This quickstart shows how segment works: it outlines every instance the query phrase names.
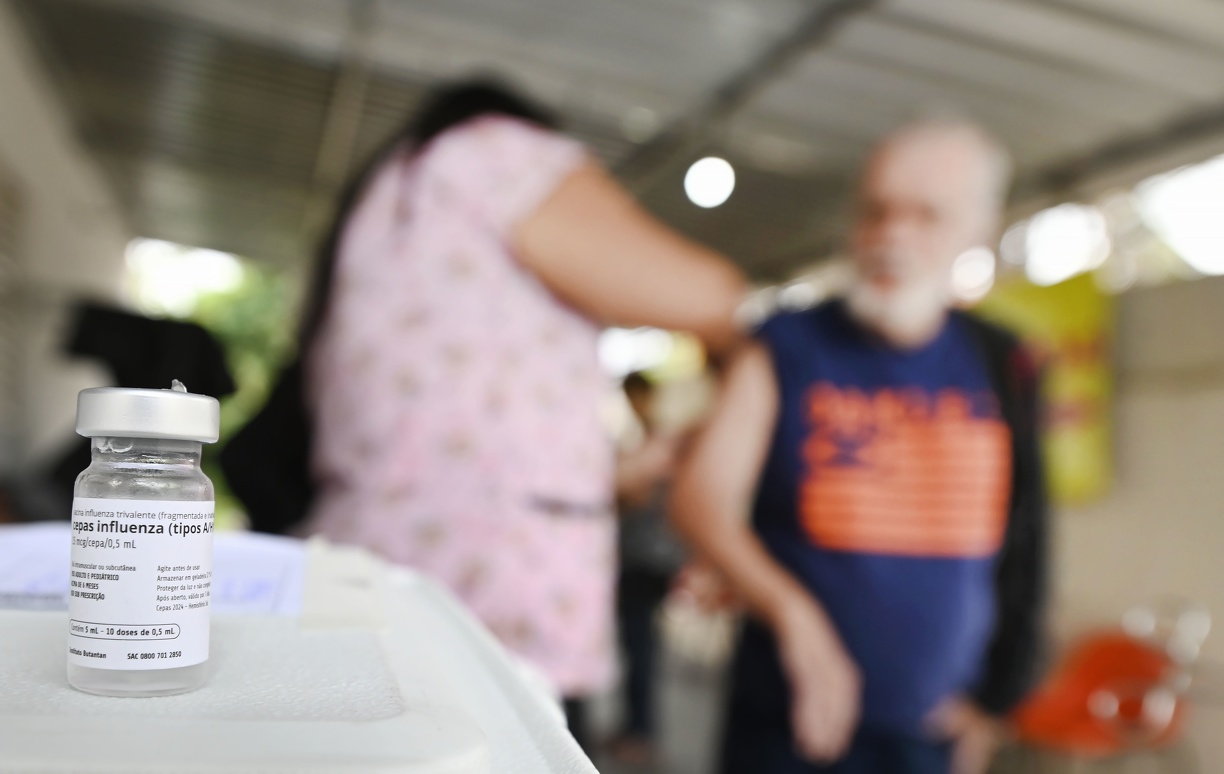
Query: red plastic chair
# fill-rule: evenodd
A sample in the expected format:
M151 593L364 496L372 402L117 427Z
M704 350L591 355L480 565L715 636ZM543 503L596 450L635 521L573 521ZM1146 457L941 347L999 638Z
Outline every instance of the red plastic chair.
M1100 631L1081 638L1051 675L1013 715L1014 730L1023 750L1031 754L1029 770L1047 772L1052 759L1065 765L1121 763L1143 756L1159 765L1157 769L1184 774L1198 769L1192 750L1181 744L1189 705L1186 694L1191 682L1189 670L1211 628L1211 618L1204 608L1181 601L1166 601L1154 606L1134 608L1123 620L1123 628Z
M1098 759L1141 750L1159 750L1179 740L1184 726L1187 704L1179 689L1180 668L1164 652L1119 630L1094 633L1082 639L1050 677L1012 716L1019 741L1031 747L1086 759Z

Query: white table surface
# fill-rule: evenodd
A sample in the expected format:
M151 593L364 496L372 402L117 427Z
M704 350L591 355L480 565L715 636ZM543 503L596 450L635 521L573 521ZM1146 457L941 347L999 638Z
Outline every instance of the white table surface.
M70 689L64 677L69 531L66 524L0 527L0 771L165 771L168 743L176 755L173 771L368 771L592 774L595 770L565 729L563 715L537 676L515 660L444 589L402 568L392 568L360 551L248 533L217 534L214 567L212 680L197 693L154 699L117 699L89 696Z

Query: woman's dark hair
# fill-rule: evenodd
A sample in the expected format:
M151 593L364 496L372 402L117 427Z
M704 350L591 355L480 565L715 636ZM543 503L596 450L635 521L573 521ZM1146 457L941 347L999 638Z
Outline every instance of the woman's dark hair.
M378 150L345 187L338 201L334 217L319 246L313 280L305 305L299 342L299 356L304 358L325 316L333 279L337 248L344 227L372 175L391 154L404 145L416 151L450 129L483 115L501 115L513 117L550 129L557 128L557 120L548 110L495 80L482 78L452 83L437 87L427 94L416 114Z

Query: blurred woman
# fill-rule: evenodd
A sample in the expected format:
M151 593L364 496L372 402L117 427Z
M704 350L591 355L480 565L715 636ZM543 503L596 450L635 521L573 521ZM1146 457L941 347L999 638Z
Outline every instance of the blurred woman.
M651 326L692 331L718 352L737 340L731 317L743 290L742 277L726 260L675 233L646 214L579 144L557 133L547 113L494 84L474 83L441 89L356 181L342 202L321 256L319 276L304 328L308 396L315 422L314 473L320 490L307 530L367 548L445 582L507 646L546 672L566 699L578 699L606 686L614 671L613 592L616 572L612 449L596 413L605 385L597 360L596 338L603 325Z

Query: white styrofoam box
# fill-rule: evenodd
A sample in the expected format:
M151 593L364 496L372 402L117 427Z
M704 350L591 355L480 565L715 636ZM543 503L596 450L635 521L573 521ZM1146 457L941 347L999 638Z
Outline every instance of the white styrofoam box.
M282 772L297 771L483 774L489 770L485 735L458 703L439 694L438 685L417 679L426 671L388 662L379 634L369 631L302 631L292 619L246 618L217 621L213 677L205 688L191 694L145 699L119 699L86 695L67 687L62 660L66 616L58 613L20 612L0 616L0 771L141 772Z
M406 570L388 567L365 552L312 543L308 552L299 541L232 534L217 541L217 580L233 585L222 610L245 614L268 604L283 615L215 615L210 682L194 694L148 699L118 699L85 695L69 688L64 675L66 614L59 610L0 610L0 772L421 772L457 774L470 772L592 774L595 770L569 735L555 701L523 675L523 668L444 589ZM18 575L39 580L31 585L0 569L0 601L22 587L37 593L57 586L56 568L41 565L59 562L59 548L42 542L68 540L67 531L44 527L36 540L33 531L0 527L0 565L23 568ZM308 554L304 595L289 586L301 586L301 557ZM281 578L267 567L282 564Z

